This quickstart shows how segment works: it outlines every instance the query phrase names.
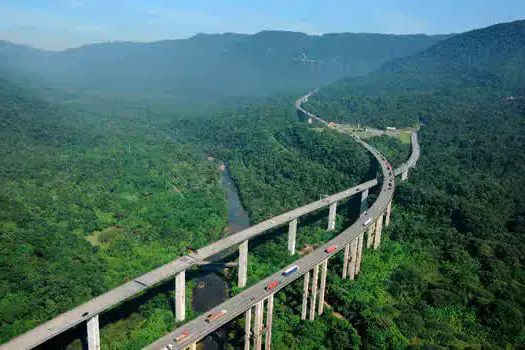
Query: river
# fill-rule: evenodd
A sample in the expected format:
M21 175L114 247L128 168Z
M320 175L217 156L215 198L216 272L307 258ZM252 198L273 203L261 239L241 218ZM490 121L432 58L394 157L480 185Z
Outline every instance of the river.
M220 271L202 271L198 274L192 296L192 306L195 311L200 312L204 312L219 304L227 298L229 285L224 279ZM220 181L222 187L226 192L228 208L228 222L229 234L235 233L247 228L250 226L250 220L246 212L241 203L237 188L226 167L220 167L223 168ZM210 350L216 350L224 348L227 338L227 326L220 329L216 332L204 338L199 344L199 349ZM213 261L220 260L224 253L211 259Z

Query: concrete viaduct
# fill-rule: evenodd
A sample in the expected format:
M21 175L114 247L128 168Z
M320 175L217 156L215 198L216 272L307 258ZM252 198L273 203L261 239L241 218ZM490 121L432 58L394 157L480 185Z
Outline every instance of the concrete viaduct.
M378 180L374 179L325 198L308 204L267 220L224 238L136 278L44 323L1 346L0 350L31 349L81 323L86 323L89 350L100 350L99 315L110 308L165 280L175 277L175 317L177 321L185 321L185 271L194 266L200 265L215 254L237 246L239 252L238 275L238 287L245 287L247 282L248 246L249 240L266 233L273 228L288 225L288 251L294 256L297 222L299 217L329 206L327 230L334 230L338 202L361 192L361 216L356 222L334 238L314 251L298 260L293 265L298 265L298 271L288 276L283 276L284 269L261 281L219 305L203 315L185 324L147 347L147 349L195 349L198 341L238 316L244 314L246 321L245 349L249 349L252 342L254 349L261 349L264 335L265 348L270 350L274 294L300 277L304 277L304 291L301 318L312 320L323 312L327 265L330 257L344 250L344 264L342 277L353 279L358 274L366 237L366 247L377 249L380 245L382 226L389 226L391 203L395 186L395 176L402 175L402 180L407 178L409 169L415 166L419 156L419 146L416 133L412 133L412 153L408 161L394 170L377 150L352 134L353 138L364 146L379 162L383 177L380 193L371 207L365 212L369 189L378 185ZM302 105L316 90L296 101L297 112L340 132L347 132L337 125L329 126L327 122L303 109ZM226 314L211 323L206 322L207 314L226 309ZM276 280L283 282L279 286L269 291L265 288L268 283ZM174 339L186 331L188 336L178 342ZM327 254L324 249L335 244L336 249ZM266 307L266 324L263 328L265 303Z

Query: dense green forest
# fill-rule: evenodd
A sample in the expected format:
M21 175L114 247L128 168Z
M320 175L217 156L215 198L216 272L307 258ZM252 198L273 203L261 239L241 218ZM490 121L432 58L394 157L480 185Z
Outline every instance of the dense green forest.
M207 118L208 109L180 108L174 113L166 109L137 103L132 105L109 100L91 100L89 106L75 96L47 94L57 103L50 103L37 96L32 88L2 79L2 187L2 261L1 340L5 341L72 307L184 253L186 249L200 247L224 235L227 217L223 190L218 185L218 164L207 160L208 153L226 162L241 191L242 199L255 222L357 184L370 175L371 159L363 149L343 135L329 133L322 129L310 129L298 121L290 98L269 99L262 104L247 104L224 108ZM103 315L101 329L102 343L112 348L140 348L173 328L172 286L169 282ZM283 261L259 259L254 256L251 265L251 280L282 267ZM72 341L70 348L78 348L84 333L81 327L49 343L47 348L62 347ZM305 242L313 243L334 236L318 229L316 234L305 236Z
M376 166L368 154L349 137L298 121L291 96L262 99L241 99L223 106L155 105L132 99L100 99L42 89L43 83L35 79L30 85L0 76L0 185L0 343L131 278L221 237L227 224L226 201L219 183L218 162L207 160L207 154L226 162L253 223L376 176ZM276 295L272 346L277 349L403 348L412 345L460 348L521 347L525 345L524 263L525 203L520 190L525 188L525 94L523 89L525 21L518 21L454 36L415 56L394 60L366 77L348 78L321 89L307 104L307 108L330 120L378 127L420 125L421 159L407 181L397 183L391 226L385 230L381 250L365 252L358 281L341 280L342 255L330 260L326 300L337 314L327 310L313 322L300 322L301 280ZM140 348L173 329L172 280L103 315L101 334L103 347L118 349ZM286 236L276 229L273 235L250 243L249 285L293 261L286 251ZM302 218L298 231L298 247L328 240L337 233L326 231L326 211ZM409 155L407 145L385 136L368 139L397 166ZM357 203L352 199L338 208L337 229L345 228L358 214ZM241 316L229 326L229 347L241 347L244 324ZM56 339L48 348L80 347L84 329L66 340Z
M0 179L2 189L0 197L0 276L0 343L125 281L185 253L187 247L201 246L220 237L227 222L225 195L217 182L219 170L207 160L203 152L167 138L165 131L154 129L146 111L108 104L103 115L82 105L52 105L6 79L0 79L1 166Z
M411 172L409 182L398 183L391 226L380 251L364 255L363 273L357 282L341 281L337 276L340 268L336 261L330 274L328 301L358 332L361 344L366 347L401 347L411 344L429 345L436 344L448 347L523 347L525 336L523 292L525 283L523 266L525 243L524 201L520 189L525 188L523 173L525 169L525 99L521 84L524 65L515 66L513 62L523 62L525 22L520 21L471 32L449 39L418 55L396 63L397 71L385 75L384 70L359 79L347 79L320 91L319 97L313 96L307 105L321 115L334 115L339 121L384 127L389 124L401 126L421 123L421 158L415 171ZM397 145L370 139L379 149L392 151ZM418 80L411 80L414 62L418 62ZM439 57L440 63L424 65L421 61L433 62L430 57ZM456 64L459 56L470 64ZM437 75L447 78L440 81L433 79ZM475 67L477 71L465 70L465 66ZM317 321L325 326L329 321Z

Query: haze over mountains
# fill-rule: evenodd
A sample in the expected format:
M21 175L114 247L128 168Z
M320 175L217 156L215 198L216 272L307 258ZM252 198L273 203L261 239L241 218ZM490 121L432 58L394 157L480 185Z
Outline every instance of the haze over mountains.
M451 36L401 36L362 34L334 34L317 37L287 32L264 32L254 35L199 35L190 39L146 43L105 43L58 52L48 52L5 42L0 43L0 71L16 72L0 80L0 344L51 318L152 268L187 253L186 247L200 247L223 236L228 213L218 181L218 164L206 159L208 154L227 163L248 212L255 221L285 211L364 179L372 163L362 148L343 135L299 122L290 98L282 96L251 104L235 98L236 105L219 106L204 118L196 118L188 105L171 106L162 114L140 100L101 99L101 103L86 103L82 93L177 99L273 94L291 92L344 78L322 88L308 100L307 109L336 122L379 127L421 125L421 158L407 181L397 181L391 224L384 232L380 249L368 252L359 279L352 281L336 278L342 268L342 259L332 259L327 300L342 319L327 311L313 323L303 323L297 310L303 291L301 284L276 296L274 319L272 346L279 348L396 348L437 345L448 348L520 348L525 344L525 198L519 189L525 188L525 21L515 21ZM109 348L140 349L173 328L173 282L167 288L107 312L101 325L102 343ZM285 233L271 243L250 248L250 276L264 276L281 268L288 255ZM367 139L395 165L405 160L409 146L387 136ZM298 239L310 244L331 238L324 216L314 223L302 222ZM71 91L81 98L49 103L45 89L25 89L32 84ZM76 333L54 341L48 348L81 348L86 328L80 327ZM229 342L242 348L244 323L231 324ZM347 212L338 210L338 222L348 220Z
M169 40L147 43L120 42L89 45L59 52L50 52L0 41L0 67L34 72L52 86L78 92L102 92L122 95L165 96L194 99L221 96L243 96L269 94L314 87L348 76L362 75L376 69L389 60L417 53L433 45L448 36L361 34L328 34L320 36L310 36L302 33L278 31L264 31L254 35L234 34L209 35L203 34L184 40Z

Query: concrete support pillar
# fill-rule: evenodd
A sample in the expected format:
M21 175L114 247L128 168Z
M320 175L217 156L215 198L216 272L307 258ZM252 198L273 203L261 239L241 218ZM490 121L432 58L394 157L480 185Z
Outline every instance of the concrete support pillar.
M99 320L98 315L95 315L87 321L87 327L88 349L91 350L100 350L100 343L99 324Z
M367 187L362 193L361 201L360 214L362 216L364 212L368 209L368 200L369 190Z
M378 248L380 244L382 227L383 225L383 214L381 214L378 218L375 226L376 226L375 232L374 243L374 249L378 249Z
M309 320L312 321L315 319L316 304L317 294L317 285L318 281L319 265L316 265L313 270L312 286L311 293L310 305L309 316Z
M297 218L296 218L289 222L288 242L288 250L291 256L295 254L296 238L297 222Z
M185 271L181 271L180 273L175 276L175 317L176 321L183 321L185 318Z
M197 343L192 343L194 344L191 344L189 349L192 350L196 350L197 348Z
M318 315L322 315L322 314L324 310L324 303L325 293L326 283L327 269L328 259L327 259L322 263L321 272L321 278L320 287L319 298L318 311Z
M246 350L250 350L251 330L251 325L252 307L245 312L245 344L244 349Z
M390 222L391 208L391 200L387 206L385 220L385 227L388 227Z
M355 276L356 267L357 253L358 238L355 238L350 244L350 259L348 269L348 273L350 280L354 280Z
M356 263L355 274L358 275L360 271L360 267L361 263L363 246L364 236L364 232L362 232L359 236L359 240L357 248L357 258Z
M267 306L266 327L266 333L265 350L270 350L271 344L272 329L273 311L274 294L271 294L268 298Z
M350 244L346 244L345 246L344 255L342 277L342 279L346 279L347 275L348 266L349 260L350 248Z
M408 179L408 168L406 169L402 172L401 180L403 180L403 181Z
M253 339L254 349L257 350L261 350L262 344L263 317L263 315L264 299L256 304L255 305L255 312L253 330L254 328L254 335Z
M373 224L369 226L367 232L367 248L371 248L372 246L373 239L373 235L375 228L375 224Z
M306 320L307 308L309 292L309 287L310 271L304 274L303 294L303 298L301 316L301 320Z
M335 228L336 213L337 207L337 202L336 202L332 204L331 204L329 208L328 226L327 230L329 231L333 231Z
M247 274L248 252L248 240L245 241L239 245L239 255L238 278L238 287L242 288L246 286L247 280Z

